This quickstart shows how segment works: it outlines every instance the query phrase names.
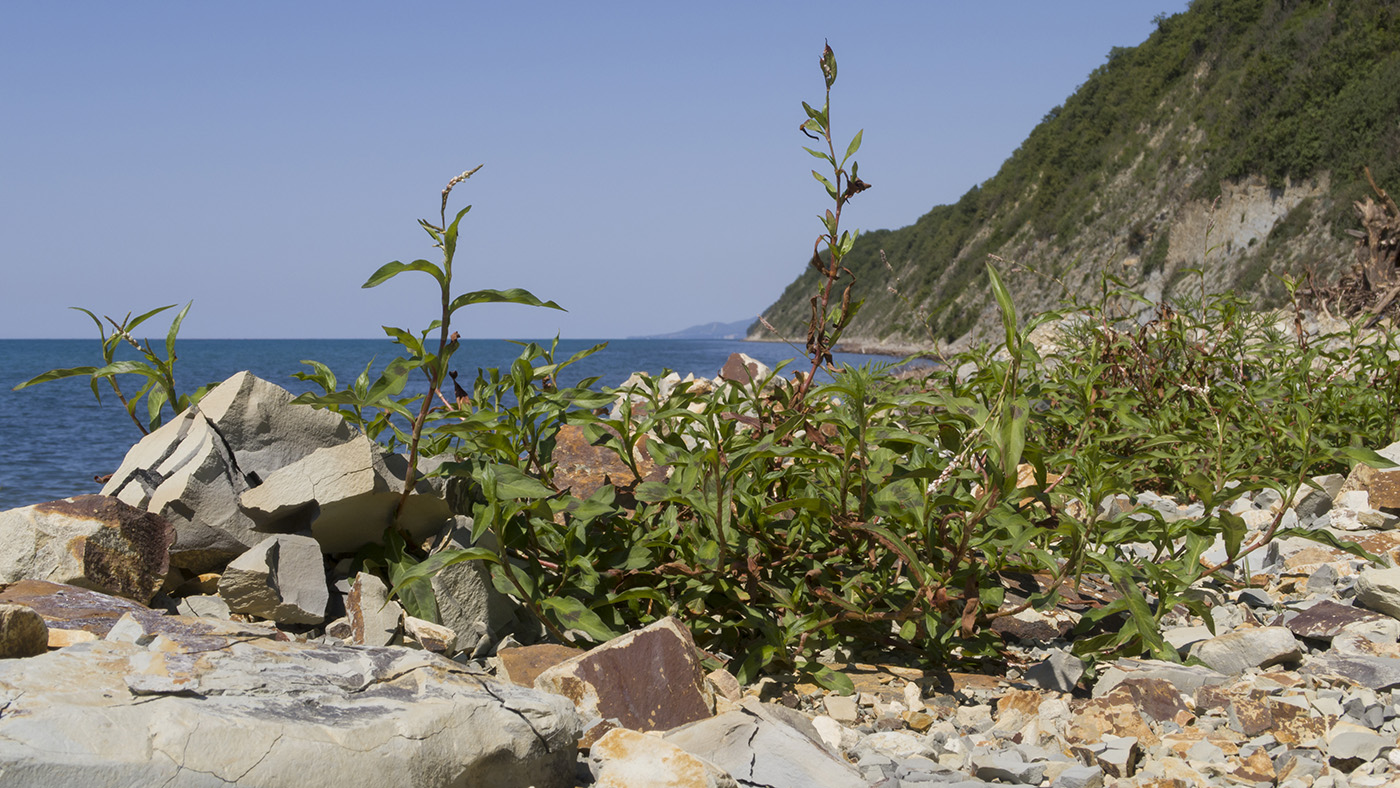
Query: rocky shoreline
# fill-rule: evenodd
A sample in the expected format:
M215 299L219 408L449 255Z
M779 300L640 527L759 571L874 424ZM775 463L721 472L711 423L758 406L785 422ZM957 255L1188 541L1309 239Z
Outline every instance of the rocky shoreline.
M474 562L451 565L432 580L441 623L413 617L349 557L377 537L403 486L403 464L327 412L296 405L277 387L241 372L133 449L101 494L0 513L0 785L336 786L382 784L421 786L947 786L1372 788L1400 785L1400 571L1400 470L1320 477L1291 502L1265 490L1240 496L1231 507L1256 536L1276 520L1358 543L1382 564L1303 538L1276 540L1255 564L1197 586L1211 621L1173 610L1163 637L1187 662L1125 659L1089 666L1074 655L1068 634L1082 612L1111 601L1113 591L1088 582L1053 611L1027 610L996 622L1012 651L995 674L958 673L879 651L822 655L857 691L844 696L781 674L743 686L695 645L683 623L668 618L588 650L547 640L541 627ZM451 513L450 490L422 481L412 493L406 526L415 539L465 547L474 545L472 520ZM1126 513L1152 511L1169 520L1202 517L1205 509L1145 492L1100 503ZM1009 577L1005 605L1022 602L1038 580ZM1400 443L1381 452L1400 462ZM1224 560L1222 543L1203 560Z

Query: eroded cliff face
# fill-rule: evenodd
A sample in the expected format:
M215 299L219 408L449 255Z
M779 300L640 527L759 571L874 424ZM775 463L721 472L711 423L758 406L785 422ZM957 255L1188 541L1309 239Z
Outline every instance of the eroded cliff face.
M1090 221L1072 238L1041 240L1026 225L990 253L1023 315L1079 304L1102 302L1104 291L1124 287L1152 302L1199 298L1201 293L1237 292L1262 306L1278 305L1287 297L1281 276L1333 278L1353 262L1352 238L1337 238L1323 218L1334 208L1329 175L1273 188L1261 176L1224 184L1216 200L1186 199L1193 182L1185 163L1177 172L1156 180L1145 189L1132 169L1122 171L1105 189ZM953 307L971 312L971 325L954 339L929 331L929 298L918 304L908 301L908 293L866 291L870 314L902 313L904 318L886 322L867 319L856 323L842 341L850 348L904 352L932 346L955 351L981 341L994 341L1001 329L997 309L982 285L959 293ZM920 261L888 259L898 280L910 278ZM989 222L966 245L977 252L978 242L994 232ZM949 285L956 266L948 266L930 295ZM751 334L750 339L772 339L765 329ZM1125 300L1118 299L1120 308L1133 309Z

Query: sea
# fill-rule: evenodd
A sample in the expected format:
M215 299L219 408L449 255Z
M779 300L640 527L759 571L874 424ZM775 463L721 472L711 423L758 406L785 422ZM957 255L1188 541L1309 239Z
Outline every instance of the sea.
M15 391L13 387L51 369L102 365L101 348L96 339L0 339L0 511L66 497L99 492L97 478L113 472L141 434L107 384L100 385L101 401L96 400L86 376L50 381ZM185 393L245 370L297 393L319 389L292 376L308 369L301 361L316 360L331 368L343 388L369 365L373 376L402 350L387 339L296 340L292 339L179 339L176 348L175 380L177 393ZM590 340L559 340L556 362L606 341L605 347L564 370L560 382L566 386L596 375L600 386L618 386L637 370L660 375L664 370L713 378L731 353L742 352L772 367L801 356L801 349L786 344L721 340L672 340L650 339ZM522 346L507 340L464 340L453 361L464 385L475 378L477 368L507 368L521 354ZM838 364L891 363L890 357L837 353ZM117 379L127 394L139 389L142 379L128 375ZM126 349L117 358L135 358L134 351ZM547 348L552 340L533 340ZM163 352L163 340L151 342ZM144 402L136 410L144 417Z

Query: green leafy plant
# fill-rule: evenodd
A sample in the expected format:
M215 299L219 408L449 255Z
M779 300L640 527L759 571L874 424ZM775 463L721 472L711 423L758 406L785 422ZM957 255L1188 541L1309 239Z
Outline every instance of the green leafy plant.
M205 386L188 395L177 395L174 381L175 345L180 326L191 305L190 301L173 319L167 332L164 357L147 341L141 342L132 333L148 319L175 306L171 305L162 306L134 317L129 313L119 322L110 317L105 318L113 329L109 335L103 322L92 312L81 307L71 307L89 316L98 328L103 362L101 366L86 366L50 370L14 387L18 390L40 383L72 377L87 376L95 398L101 403L101 382L105 381L124 406L130 418L143 435L160 426L163 420L163 410L167 403L176 415L200 399L211 386ZM118 375L135 375L144 379L139 389L132 395L124 392L118 379ZM117 359L118 351L123 344L135 349L145 360ZM136 411L145 398L145 421L138 417Z
M447 412L455 408L440 392L451 372L451 358L459 346L459 335L451 330L452 316L463 307L486 303L510 303L564 310L553 301L542 301L525 289L471 291L453 296L453 264L456 258L460 223L473 206L463 207L449 224L446 213L451 191L481 169L481 165L452 178L441 192L440 215L437 225L420 218L419 223L441 253L441 263L420 259L410 262L392 261L377 269L361 287L374 288L407 271L426 273L438 283L440 294L440 316L418 335L400 328L384 326L385 333L407 352L405 356L394 360L372 385L368 378L368 367L347 391L336 392L334 375L324 365L308 361L313 371L301 377L321 384L325 391L323 395L302 395L298 402L337 409L375 436L392 429L391 448L397 441L407 445L408 459L404 487L395 514L396 521L414 490L425 433L435 454L444 451L451 436L435 434L428 426L435 402L441 402ZM421 396L405 398L400 396L410 377L421 370L427 380L427 392ZM429 335L437 330L436 348L430 343ZM408 425L393 422L393 416L402 416ZM366 410L379 411L369 419Z

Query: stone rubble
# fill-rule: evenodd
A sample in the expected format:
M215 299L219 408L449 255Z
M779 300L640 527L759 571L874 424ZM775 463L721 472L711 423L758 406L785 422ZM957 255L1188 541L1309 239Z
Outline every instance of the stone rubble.
M105 493L0 513L0 777L0 784L340 785L741 786L1136 788L1400 788L1400 568L1400 470L1367 469L1315 479L1289 502L1270 489L1241 494L1228 506L1257 536L1275 522L1352 541L1386 561L1379 565L1310 539L1282 538L1191 591L1211 612L1207 621L1182 608L1165 615L1163 637L1189 664L1134 657L1088 665L1074 653L1071 633L1084 611L1112 600L1112 587L1087 577L1055 610L1023 610L996 620L1010 651L1004 675L962 674L931 665L893 663L887 653L824 655L856 688L845 696L789 676L768 676L745 687L697 649L684 625L670 618L588 650L541 641L539 623L495 586L481 562L458 563L432 579L441 624L412 616L381 580L351 559L355 550L377 539L402 487L403 458L381 453L332 414L290 404L289 393L242 373L134 448ZM426 483L413 493L411 538L451 548L478 544L471 519L454 515L445 496ZM634 379L617 403L641 408L652 385L663 400L680 385L712 388L767 375L738 357L719 379ZM632 482L574 434L575 448L559 474L578 490ZM1100 502L1103 511L1178 519L1204 516L1204 508L1146 492ZM1032 594L1035 578L1006 578L1008 606ZM1380 453L1400 461L1400 443ZM1223 542L1205 560L1224 560Z

